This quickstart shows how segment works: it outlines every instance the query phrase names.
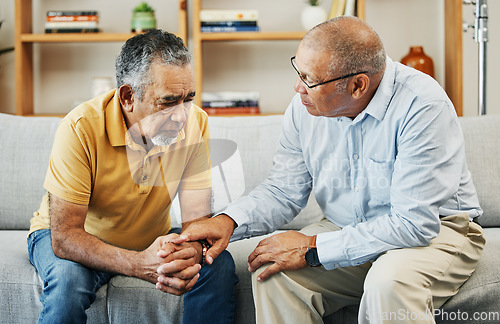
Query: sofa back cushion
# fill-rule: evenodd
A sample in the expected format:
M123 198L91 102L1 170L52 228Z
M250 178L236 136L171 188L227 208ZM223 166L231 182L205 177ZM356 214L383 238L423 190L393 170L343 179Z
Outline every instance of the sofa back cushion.
M25 117L0 114L0 176L1 180L0 191L0 229L24 230L29 229L31 216L38 208L44 193L43 184L48 165L52 144L57 127L61 119L54 117Z
M244 189L241 193L246 195L254 188L265 180L272 166L272 161L279 142L283 117L282 115L270 115L268 116L244 117L209 117L209 122L211 138L216 144L219 139L227 139L236 142L238 158L241 162L241 166L244 179L242 179L240 170L234 164L222 165L222 170L224 170L224 180L229 183L237 183L244 180ZM311 195L308 205L292 222L284 226L283 229L300 229L306 225L319 221L322 217L322 213L313 196ZM216 188L223 187L217 183L222 180L213 171L213 181L215 200L218 197ZM235 184L235 186L238 190L241 187ZM220 205L215 201L215 205ZM230 191L235 189L228 188Z
M496 227L500 226L500 201L499 197L500 189L500 159L497 151L500 147L500 115L486 115L475 117L459 117L465 139L465 147L468 166L478 194L480 204L484 212L482 216L478 219L480 224L484 227Z

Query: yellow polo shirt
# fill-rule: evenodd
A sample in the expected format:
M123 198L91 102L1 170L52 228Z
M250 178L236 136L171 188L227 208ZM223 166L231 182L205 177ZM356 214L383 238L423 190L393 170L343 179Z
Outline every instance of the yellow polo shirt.
M113 245L134 250L144 250L159 236L167 234L171 228L169 212L172 200L179 189L193 190L211 188L209 153L206 145L209 135L206 113L196 106L192 106L185 126L174 143L165 147L155 146L147 152L143 147L133 142L127 129L120 105L117 91L113 90L81 105L72 110L61 122L56 133L44 186L48 192L67 201L89 207L85 223L85 231ZM39 211L35 212L31 220L30 233L37 230L50 228L48 193L43 198Z

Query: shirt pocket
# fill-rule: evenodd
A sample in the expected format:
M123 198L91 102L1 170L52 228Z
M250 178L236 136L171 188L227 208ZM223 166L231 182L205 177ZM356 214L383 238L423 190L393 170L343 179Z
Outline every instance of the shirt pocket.
M370 198L377 204L381 204L386 205L390 204L390 192L392 180L392 176L394 168L394 161L378 161L372 158L368 158L366 169L369 189Z

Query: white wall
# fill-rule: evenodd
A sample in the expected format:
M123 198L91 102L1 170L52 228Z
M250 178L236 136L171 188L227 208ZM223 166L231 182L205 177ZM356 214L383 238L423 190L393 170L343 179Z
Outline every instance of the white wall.
M204 91L229 90L258 90L261 94L261 107L263 112L283 112L293 94L293 85L296 76L289 63L289 58L295 54L298 41L253 41L249 42L213 42L204 44ZM73 107L75 102L89 97L92 77L103 76L114 76L114 60L120 49L121 43L100 44L72 44L35 44L35 113L65 113ZM422 45L426 53L433 58L438 82L444 85L444 1L426 0L366 0L366 18L379 34L384 42L388 53L394 60L400 60L412 45ZM34 0L34 32L42 32L46 10L54 9L96 9L100 11L102 29L106 32L128 32L131 10L140 0L87 0L83 2L76 0ZM261 29L266 31L289 30L300 30L299 14L306 4L304 0L256 0L252 1L234 0L204 0L204 8L250 8L259 10ZM470 33L464 34L464 115L475 115L477 110L477 44L473 42ZM499 70L498 64L493 58L500 50L498 29L500 8L499 1L489 0L490 40L488 44L488 113L500 113L500 107L494 107L492 96L500 81L494 79L494 72ZM14 54L10 53L0 56L0 112L14 113ZM177 31L176 0L148 0L157 12L158 27L172 31ZM0 31L0 48L13 46L13 32L14 0L0 0L0 19L6 19ZM471 16L468 20L472 23L472 6L464 6L464 17ZM321 5L328 11L331 1L324 0Z
M487 114L500 114L500 106L496 100L496 93L500 85L500 81L497 74L500 70L500 62L498 58L500 54L500 1L496 0L488 0L489 17L488 21L489 37L487 44L487 77L486 81L487 85L487 96L486 100L487 108ZM478 44L473 39L473 30L469 29L463 36L463 62L464 70L463 75L464 83L463 95L464 105L463 116L474 116L478 114L478 59L479 55L478 50ZM474 7L470 5L463 5L463 12L464 20L469 24L474 24Z

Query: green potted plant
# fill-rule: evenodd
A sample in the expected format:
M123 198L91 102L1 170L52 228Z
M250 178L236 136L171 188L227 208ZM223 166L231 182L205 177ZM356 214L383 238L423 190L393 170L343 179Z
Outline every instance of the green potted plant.
M131 28L132 32L140 33L148 30L156 28L156 21L155 16L154 9L145 2L141 2L139 5L134 8L131 23Z
M313 27L322 22L326 20L327 16L326 10L319 5L320 0L307 0L307 5L302 12L301 17L301 22L305 30L309 30Z

